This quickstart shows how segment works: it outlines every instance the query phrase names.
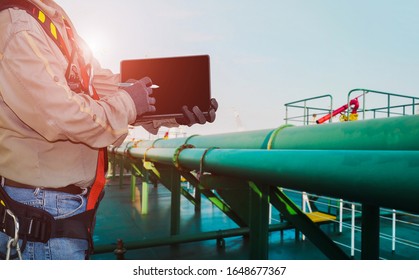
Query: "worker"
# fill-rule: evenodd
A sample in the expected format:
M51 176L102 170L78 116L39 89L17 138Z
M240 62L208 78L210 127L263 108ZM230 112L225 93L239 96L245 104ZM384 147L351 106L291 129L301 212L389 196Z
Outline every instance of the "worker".
M0 258L45 259L87 259L91 250L95 214L102 195L105 178L106 156L106 146L121 144L127 135L129 124L138 124L155 134L161 126L191 125L199 123L213 122L218 105L214 99L209 114L205 116L198 108L184 108L184 118L141 122L141 115L156 110L155 100L152 96L151 78L143 77L128 88L118 88L119 75L101 67L85 43L78 35L67 15L54 0L0 0L0 180Z

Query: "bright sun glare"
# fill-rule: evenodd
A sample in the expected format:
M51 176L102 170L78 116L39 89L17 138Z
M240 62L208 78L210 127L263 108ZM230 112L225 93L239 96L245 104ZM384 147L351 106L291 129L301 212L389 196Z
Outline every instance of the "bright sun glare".
M111 68L119 67L119 62L115 63L114 59L115 45L111 43L111 40L103 33L97 33L92 33L88 36L83 37L91 50L94 56L99 62L103 67L113 69ZM116 71L119 69L114 69L112 70Z
M105 54L107 50L106 49L108 48L106 43L104 39L98 36L92 37L93 36L88 36L90 37L86 38L87 43L92 51L93 53L96 57L101 56Z
M96 34L91 34L88 36L84 36L84 38L93 53L93 54L98 60L102 60L106 58L109 54L111 52L111 48L110 41L106 38L105 34L95 33Z

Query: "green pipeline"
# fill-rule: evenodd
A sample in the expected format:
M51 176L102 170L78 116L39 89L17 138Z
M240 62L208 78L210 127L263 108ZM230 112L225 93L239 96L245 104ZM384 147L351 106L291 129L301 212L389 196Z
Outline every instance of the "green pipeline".
M160 163L173 166L174 162L185 169L209 172L214 174L235 177L258 183L284 187L371 205L419 213L419 115L341 123L307 126L285 126L275 129L182 138L140 142L110 149L116 153ZM184 144L189 144L188 148L180 149Z
M188 144L193 145L198 148L204 148L215 147L229 149L289 149L330 150L419 150L419 116L415 115L413 116L407 116L340 123L329 123L320 125L302 126L283 126L277 129L270 129L212 135L197 135L187 138L165 139L159 139L155 141L143 141L137 144L140 147L172 148L176 148L184 144Z

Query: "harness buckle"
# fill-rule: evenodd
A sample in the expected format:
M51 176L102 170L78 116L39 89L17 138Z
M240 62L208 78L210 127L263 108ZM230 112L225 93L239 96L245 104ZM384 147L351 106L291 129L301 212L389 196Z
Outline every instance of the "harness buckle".
M53 224L48 215L40 215L41 213L33 214L29 217L22 217L23 221L22 220L23 225L21 231L21 235L26 237L28 241L40 242L45 243L50 239L52 231Z

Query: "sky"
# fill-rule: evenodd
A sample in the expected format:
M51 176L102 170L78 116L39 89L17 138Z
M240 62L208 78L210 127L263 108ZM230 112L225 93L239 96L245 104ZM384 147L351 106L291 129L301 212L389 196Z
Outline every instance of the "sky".
M211 90L219 105L216 122L182 129L186 134L214 134L279 127L284 124L285 110L284 104L298 100L329 94L333 96L333 107L339 107L347 102L348 92L355 88L363 88L419 97L419 1L413 0L394 1L386 0L310 0L200 0L121 0L115 1L93 0L85 1L57 0L69 15L81 36L87 41L104 68L119 72L119 62L124 59L164 57L207 54L211 57ZM329 100L320 100L319 106L329 108ZM136 133L142 134L144 130L138 129Z

